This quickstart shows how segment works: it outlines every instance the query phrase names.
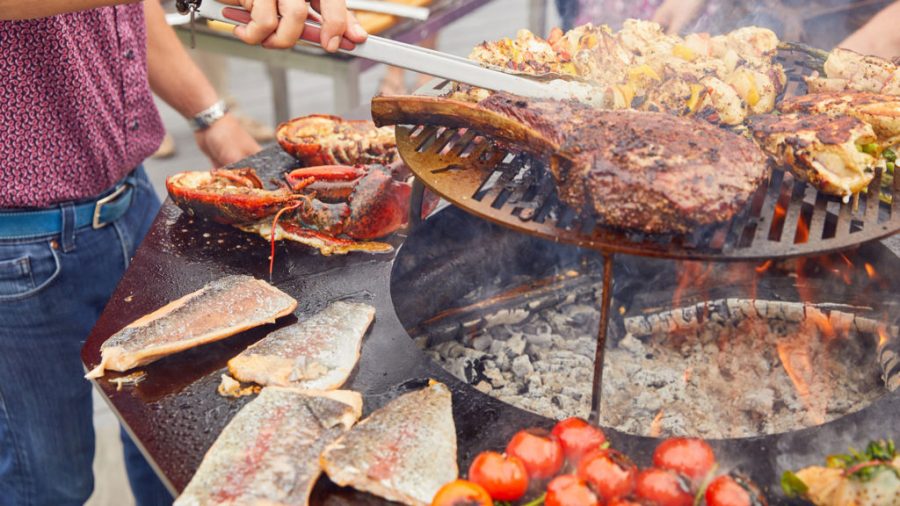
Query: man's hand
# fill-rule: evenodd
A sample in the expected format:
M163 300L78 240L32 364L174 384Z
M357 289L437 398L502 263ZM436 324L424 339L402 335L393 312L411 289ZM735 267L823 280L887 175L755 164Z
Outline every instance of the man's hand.
M345 0L312 0L309 5L303 0L219 0L223 3L240 6L251 13L251 21L247 25L235 27L234 34L243 41L249 44L259 44L268 48L289 48L296 44L302 34L310 5L322 15L323 27L321 33L321 46L331 53L337 51L343 36L356 43L363 42L367 36L366 32L346 7Z
M240 160L260 151L260 146L240 125L236 119L230 114L226 114L208 128L195 133L195 138L199 147L210 160L215 168L221 167Z
M672 35L678 34L690 23L696 19L706 4L706 0L665 0L659 7L654 14L652 21L659 23L667 34Z

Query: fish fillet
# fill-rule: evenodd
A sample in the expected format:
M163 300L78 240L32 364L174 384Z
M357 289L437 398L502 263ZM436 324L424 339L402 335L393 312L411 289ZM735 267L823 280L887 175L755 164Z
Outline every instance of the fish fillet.
M263 281L244 275L233 275L213 281L197 291L180 298L133 322L112 336L101 345L101 362L85 376L91 379L102 377L105 370L124 371L153 362L163 357L207 343L219 340L260 325L274 322L277 318L290 314L296 308L297 302L292 297Z
M243 382L254 382L261 385L281 385L313 390L331 390L343 386L359 359L362 339L375 316L375 308L367 304L340 302L333 303L322 311L293 325L277 330L251 346L228 362L229 371L237 379Z
M428 387L399 397L375 412L326 448L321 457L321 465L331 480L341 486L349 486L391 500L414 506L428 505L442 485L458 477L456 435L450 392L444 384L435 383Z
M324 393L306 392L288 388L271 387L263 389L259 396L248 404L230 421L204 457L197 471L181 495L175 502L174 506L245 505L307 505L311 490L321 472L318 457L325 446L353 425L361 414L362 402L360 393L348 391L336 391Z

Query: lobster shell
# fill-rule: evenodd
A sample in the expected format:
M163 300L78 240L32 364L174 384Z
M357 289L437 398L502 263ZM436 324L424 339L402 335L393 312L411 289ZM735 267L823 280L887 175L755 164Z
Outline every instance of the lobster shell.
M332 165L339 164L347 165L390 164L396 157L396 145L393 129L389 127L377 128L372 121L360 120L345 120L337 116L317 114L293 119L279 125L276 134L277 141L282 148L306 166Z

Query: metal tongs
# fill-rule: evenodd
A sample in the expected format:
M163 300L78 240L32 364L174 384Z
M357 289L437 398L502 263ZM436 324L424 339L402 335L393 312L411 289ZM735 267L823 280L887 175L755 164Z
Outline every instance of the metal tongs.
M503 91L527 97L558 99L577 99L589 103L595 90L585 83L557 80L546 82L503 72L495 69L484 67L473 61L460 57L376 36L370 35L364 43L356 44L344 37L339 47L339 52L350 55L494 91ZM250 13L244 9L211 0L202 0L195 12L206 18L232 24L246 24L250 22ZM308 20L299 41L321 47L321 16L311 10L312 20Z

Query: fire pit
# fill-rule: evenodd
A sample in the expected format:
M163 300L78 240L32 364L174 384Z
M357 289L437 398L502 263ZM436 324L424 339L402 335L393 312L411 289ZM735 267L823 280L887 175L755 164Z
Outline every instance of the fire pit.
M612 305L617 316L606 347L600 423L629 433L648 436L691 435L712 438L732 438L784 432L824 423L861 409L896 387L900 379L886 359L879 359L879 331L896 338L897 328L881 323L885 311L892 312L900 300L890 290L899 259L877 242L847 255L837 254L803 261L723 264L680 263L625 257L615 272ZM595 253L530 238L463 219L459 223L443 217L435 222L444 230L410 238L395 262L393 299L401 320L421 348L448 371L477 389L510 404L550 418L589 416L598 324L602 257ZM709 280L729 280L724 286L710 287ZM484 244L490 244L492 255L483 255Z

